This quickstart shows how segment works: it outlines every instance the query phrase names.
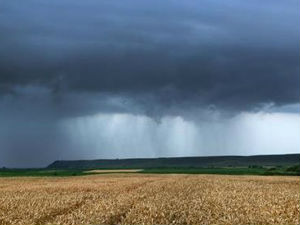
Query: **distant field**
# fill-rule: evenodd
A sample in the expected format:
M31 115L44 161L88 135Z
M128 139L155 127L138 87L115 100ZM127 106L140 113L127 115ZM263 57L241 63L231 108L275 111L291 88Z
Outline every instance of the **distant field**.
M295 225L300 223L300 177L282 176L240 176L165 174L121 174L107 174L71 177L0 177L0 225L17 224L98 224L216 224L222 225L259 224L286 224Z
M111 170L113 169L109 169L105 170L103 169L101 170L88 170L83 172L86 173L92 173L94 174L101 173L99 174L104 173L135 173L143 171L142 169L115 169Z

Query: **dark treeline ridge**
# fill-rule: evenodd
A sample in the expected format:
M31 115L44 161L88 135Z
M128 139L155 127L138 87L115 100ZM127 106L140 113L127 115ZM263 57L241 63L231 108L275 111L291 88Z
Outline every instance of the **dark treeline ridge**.
M141 158L119 159L109 159L87 160L62 160L56 161L51 164L46 168L51 169L93 169L100 168L98 169L120 168L133 169L162 168L189 168L230 167L257 167L261 166L268 167L281 166L286 167L295 165L299 165L300 161L300 154L286 154L284 155L266 155L244 156L217 156L195 157L183 157L161 158Z

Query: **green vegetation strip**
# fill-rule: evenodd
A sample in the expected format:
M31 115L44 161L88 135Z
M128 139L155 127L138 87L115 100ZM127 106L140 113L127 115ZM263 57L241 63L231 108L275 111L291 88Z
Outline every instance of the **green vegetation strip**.
M213 174L236 175L286 175L291 176L296 175L300 175L300 165L296 165L289 167L271 167L271 168L256 166L251 166L242 168L238 167L214 168L160 168L144 169L140 171L136 171L135 173L160 174ZM38 177L42 177L49 176L54 177L79 176L97 174L105 174L116 173L111 169L96 169L100 172L89 172L92 170L76 170L68 169L64 170L44 169L8 169L4 168L0 170L0 177L33 176ZM132 172L121 171L117 173L134 173Z
M146 169L140 172L141 173L147 173L168 174L173 174L171 173L178 174L214 174L235 175L300 175L299 166L294 170L293 170L289 168L279 168L281 167L275 168L183 168L185 169L179 168L172 168L150 169ZM297 170L298 167L298 172Z
M21 177L28 176L42 177L49 176L58 176L62 177L71 176L83 175L87 175L89 174L85 174L84 171L80 170L54 170L36 169L0 169L0 177L10 177L23 176Z

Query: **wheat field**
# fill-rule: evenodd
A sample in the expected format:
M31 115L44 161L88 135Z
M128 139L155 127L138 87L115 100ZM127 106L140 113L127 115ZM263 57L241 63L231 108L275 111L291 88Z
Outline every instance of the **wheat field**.
M19 177L9 178L0 178L0 224L105 224L216 224L220 225L231 224L259 224L263 225L272 224L300 224L300 177L225 176L219 175L154 175L132 174L104 174L78 177L56 178L51 177L45 178L23 178Z

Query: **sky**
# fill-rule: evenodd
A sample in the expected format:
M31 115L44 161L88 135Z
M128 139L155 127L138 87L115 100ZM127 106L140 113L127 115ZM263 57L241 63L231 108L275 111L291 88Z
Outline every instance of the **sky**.
M209 0L164 0L88 0L84 1L74 0L0 0L0 167L41 167L62 159L79 159L229 155L277 154L298 153L300 148L300 108L299 43L300 25L298 0L278 0L252 1L232 0L225 1Z

